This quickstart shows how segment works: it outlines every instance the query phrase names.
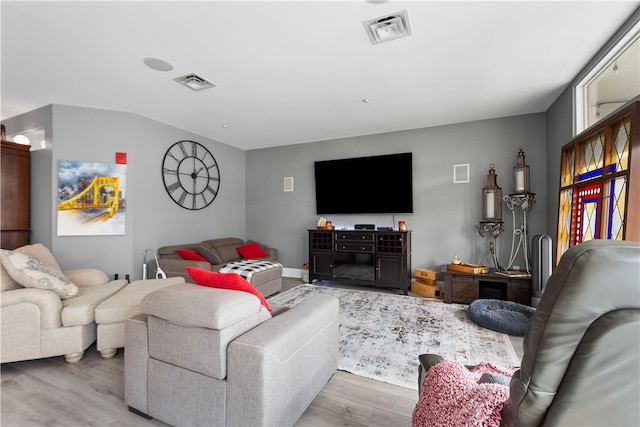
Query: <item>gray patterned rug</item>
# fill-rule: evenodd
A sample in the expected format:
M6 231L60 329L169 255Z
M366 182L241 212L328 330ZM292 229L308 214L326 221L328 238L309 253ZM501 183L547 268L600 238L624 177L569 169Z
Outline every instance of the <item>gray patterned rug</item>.
M302 284L290 290L274 296L268 299L270 304L291 306L314 295L322 294L333 295L339 299L340 311L340 352L342 356L338 369L369 378L417 390L418 355L425 353L441 354L448 359L471 365L486 361L501 365L518 366L520 362L507 335L480 327L468 319L466 311L468 306L459 304L446 304L440 301L368 291L350 290L306 284Z

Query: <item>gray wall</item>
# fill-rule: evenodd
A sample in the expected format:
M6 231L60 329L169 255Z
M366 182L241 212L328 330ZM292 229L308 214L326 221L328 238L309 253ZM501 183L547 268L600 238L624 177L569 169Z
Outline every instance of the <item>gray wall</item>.
M316 225L313 161L412 151L414 156L414 213L409 215L343 215L330 217L338 227L350 228L356 223L371 222L381 226L393 226L403 219L413 231L413 268L435 268L448 262L456 252L463 261L488 264L487 238L481 238L474 227L481 214L481 189L485 184L489 164L494 162L503 194L511 192L512 169L520 146L524 148L532 173L532 191L537 193L537 203L530 213L529 231L531 236L546 232L546 125L543 113L414 130L257 150L245 151L130 113L56 105L5 121L14 132L45 125L52 142L48 149L34 152L32 182L36 183L32 207L33 242L41 242L50 247L64 268L97 267L110 273L131 274L132 279L139 278L144 249L178 243L195 242L214 237L235 236L261 241L279 249L281 261L286 268L300 268L307 260L307 230ZM64 160L115 162L115 152L127 152L126 234L122 236L57 236L57 216L56 205L58 162ZM212 205L200 211L186 211L170 200L163 187L160 172L162 157L170 144L182 139L193 139L207 146L219 161L222 179L219 195ZM509 212L504 208L505 231L499 239L500 260L505 265L510 251L512 222ZM453 184L453 164L470 164L470 183ZM283 177L294 177L294 192L283 192ZM515 264L524 265L521 254Z
M559 194L561 150L563 146L570 142L573 137L573 92L570 86L556 101L547 112L547 152L546 161L548 174L547 189L546 191L548 195L547 200L548 209L547 214L548 234L552 239L553 243L552 258L555 261L551 264L555 265L557 237Z
M245 152L238 149L135 114L60 105L53 105L4 121L8 129L14 133L44 126L49 148L32 152L32 242L39 242L48 246L64 269L80 268L89 266L101 269L110 274L130 274L132 279L140 278L144 250L170 244L196 242L212 237L233 236L244 238L245 220ZM115 152L127 152L126 225L125 235L111 236L57 236L57 203L58 161L63 160L115 163ZM171 144L183 139L195 140L206 146L218 160L222 177L219 194L213 204L201 211L187 211L173 202L165 191L161 175L161 165L164 154Z
M404 220L412 231L413 268L435 268L448 263L456 252L464 262L488 263L487 238L481 238L474 226L481 218L481 189L485 184L490 162L495 164L498 184L505 195L512 192L512 173L519 147L523 146L527 162L531 167L531 191L537 193L537 201L529 216L529 236L547 232L547 214L546 126L544 114L535 114L390 133L248 151L246 156L247 184L247 237L279 247L281 260L287 268L300 268L307 261L308 229L315 228L318 217L315 212L314 161L405 152L413 152L414 213L409 215L335 215L328 217L338 227L352 228L355 223L374 223L378 226L395 226L398 220ZM504 206L502 212L506 230L498 240L501 264L506 264L511 249L512 227L511 213ZM453 164L468 164L470 168L470 182L466 184L453 184ZM294 192L283 192L283 177L294 177ZM522 252L515 264L525 267Z

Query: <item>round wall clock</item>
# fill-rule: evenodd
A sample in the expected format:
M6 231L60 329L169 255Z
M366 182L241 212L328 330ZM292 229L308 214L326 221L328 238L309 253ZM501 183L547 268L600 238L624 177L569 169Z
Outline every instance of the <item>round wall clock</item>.
M162 166L162 173L164 185L168 194L177 204L186 209L193 210L200 210L210 205L217 196L220 184L220 171L216 160L209 150L199 143L188 140L184 140L174 143L165 153Z

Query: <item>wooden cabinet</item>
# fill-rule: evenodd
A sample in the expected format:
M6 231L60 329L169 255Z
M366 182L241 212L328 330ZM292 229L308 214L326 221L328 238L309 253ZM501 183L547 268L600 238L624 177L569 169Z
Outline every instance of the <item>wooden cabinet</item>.
M31 235L30 224L30 146L18 144L7 141L1 141L1 148L1 236L1 245L3 249L12 249L29 244Z
M531 305L531 278L524 278L506 277L495 273L477 274L471 274L449 270L444 273L443 301L446 303L456 303L469 304L477 299L482 298L500 299L517 302L526 305Z
M321 280L327 280L332 278L332 267L333 235L333 231L309 231L309 280L311 281L315 278Z
M406 295L410 281L411 249L410 231L403 231L343 230L339 231L325 230L309 230L309 280L324 280L361 285L398 288Z

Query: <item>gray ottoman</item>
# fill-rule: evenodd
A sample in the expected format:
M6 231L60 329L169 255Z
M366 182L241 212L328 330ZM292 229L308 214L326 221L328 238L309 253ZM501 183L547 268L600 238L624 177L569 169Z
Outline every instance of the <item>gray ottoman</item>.
M279 262L258 260L240 260L228 263L218 270L222 273L231 273L238 274L248 280L265 298L279 292L282 288L282 266Z
M95 310L95 321L97 325L97 350L101 353L102 357L107 359L115 356L117 349L125 347L125 320L140 313L140 303L144 297L154 291L167 286L186 282L182 277L173 277L171 278L134 281L115 294L98 305Z

